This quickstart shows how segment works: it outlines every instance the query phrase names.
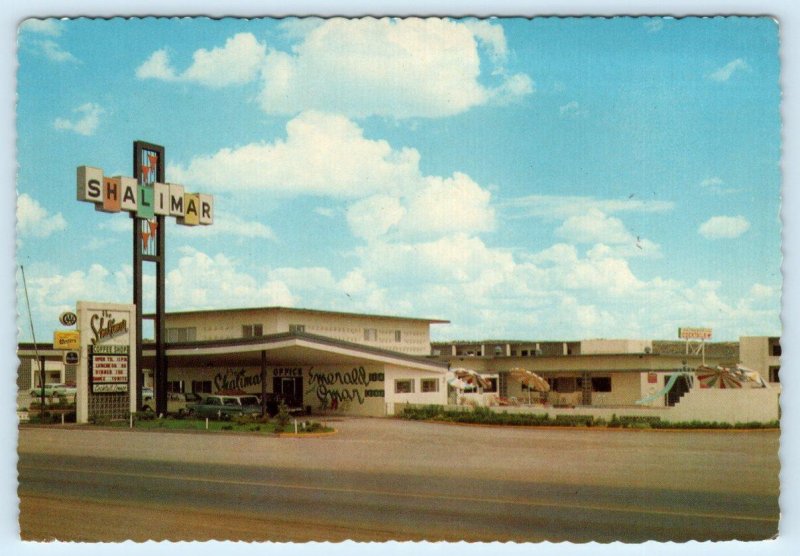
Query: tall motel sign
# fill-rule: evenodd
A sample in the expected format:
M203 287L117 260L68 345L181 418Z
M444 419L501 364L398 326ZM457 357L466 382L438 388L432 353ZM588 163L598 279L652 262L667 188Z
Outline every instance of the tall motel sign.
M77 169L77 200L94 204L96 211L128 214L132 221L133 267L133 302L135 306L136 370L136 409L141 410L143 376L142 360L142 286L143 266L145 262L156 264L156 307L153 327L155 335L155 360L154 377L157 413L165 414L167 405L167 364L165 346L165 217L175 217L178 224L189 226L213 224L214 205L212 195L187 192L183 185L167 183L165 179L165 147L142 141L133 141L133 177L118 176L110 177L104 175L101 168L80 165Z

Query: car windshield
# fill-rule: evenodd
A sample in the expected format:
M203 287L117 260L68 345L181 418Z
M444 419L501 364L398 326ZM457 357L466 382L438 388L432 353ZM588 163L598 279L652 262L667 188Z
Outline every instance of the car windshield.
M239 404L236 398L224 398L223 401L223 405L230 406L235 405L239 405Z
M259 405L258 398L254 396L246 396L248 397L244 397L240 398L241 404L244 405Z

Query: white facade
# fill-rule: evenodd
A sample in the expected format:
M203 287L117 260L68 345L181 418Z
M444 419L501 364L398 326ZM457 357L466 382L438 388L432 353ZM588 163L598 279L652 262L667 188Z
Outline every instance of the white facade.
M410 318L276 307L263 308L169 313L165 317L167 342L224 340L290 332L299 332L321 336L410 355L426 356L430 354L430 325L434 323L447 323L443 320Z

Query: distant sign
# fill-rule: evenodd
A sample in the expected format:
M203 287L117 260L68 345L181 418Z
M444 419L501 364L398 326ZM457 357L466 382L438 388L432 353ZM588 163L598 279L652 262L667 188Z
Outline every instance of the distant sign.
M680 339L699 339L706 340L711 339L712 335L712 328L691 328L683 327L678 329L678 335Z
M80 333L77 331L55 331L54 333L53 348L59 350L80 350Z
M77 322L77 315L73 312L69 311L65 311L60 314L59 318L59 322L64 326L74 326Z
M70 365L75 365L79 363L80 359L80 353L77 351L65 351L63 356L63 360L65 364Z

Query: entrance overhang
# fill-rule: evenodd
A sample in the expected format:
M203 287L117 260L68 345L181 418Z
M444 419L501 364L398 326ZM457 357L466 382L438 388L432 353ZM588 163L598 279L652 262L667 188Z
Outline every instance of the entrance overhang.
M257 366L261 364L262 352L265 352L270 365L294 365L305 366L362 364L366 363L395 365L414 370L445 373L448 367L447 363L423 358L305 333L284 333L273 335L240 339L168 344L166 350L169 367L196 368L243 366ZM145 366L154 361L155 351L154 347L146 346L143 351Z

